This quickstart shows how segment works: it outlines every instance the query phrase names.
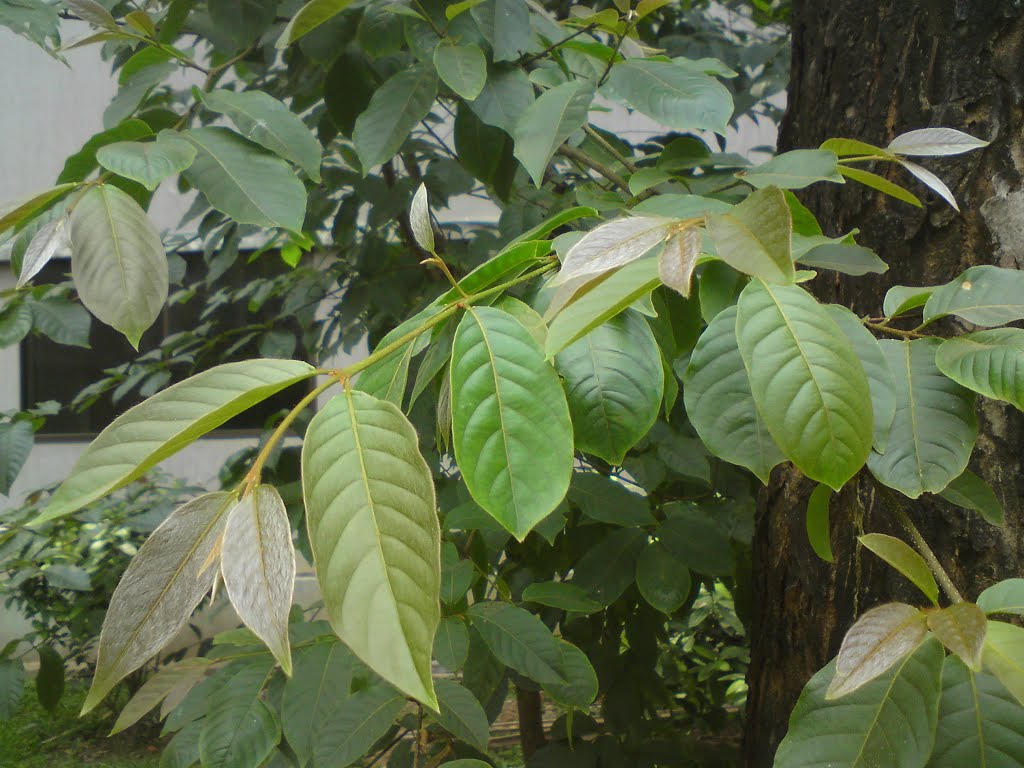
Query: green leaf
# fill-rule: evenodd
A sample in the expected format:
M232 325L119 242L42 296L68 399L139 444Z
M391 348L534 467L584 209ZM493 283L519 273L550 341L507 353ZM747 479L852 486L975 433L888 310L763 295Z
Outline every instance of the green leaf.
M590 105L595 95L593 84L583 80L572 80L545 92L521 114L512 133L515 144L514 155L523 164L537 187L542 185L548 164L556 151L570 136L586 124Z
M928 338L909 341L883 340L879 342L895 376L897 401L895 414L884 456L872 452L867 466L879 481L911 498L916 498L925 492L938 493L965 470L978 432L973 393L942 374L935 364L936 349L942 342L938 339Z
M520 540L558 505L567 490L573 469L573 435L568 406L557 373L544 359L544 354L525 328L509 315L491 307L468 308L455 334L451 370L452 409L455 456L472 498Z
M664 383L660 351L649 325L639 313L627 311L599 326L558 354L554 365L562 378L573 426L576 449L595 455L613 465L621 465L626 453L652 428L660 409Z
M980 672L982 652L986 634L987 624L985 612L976 604L961 602L928 614L927 619L928 627L936 638L948 649L955 654L974 671Z
M437 92L437 76L432 67L415 66L400 70L376 89L366 110L357 118L353 133L353 141L365 175L370 169L391 159L397 152L414 127L429 114Z
M480 760L468 758L470 759L460 759L443 763L439 768L491 768L490 764ZM478 2L481 0L466 0L469 2Z
M883 559L918 587L933 604L938 604L938 587L932 574L923 557L901 540L884 534L872 533L858 537L859 543Z
M813 247L798 257L797 261L804 266L816 269L826 269L856 276L872 273L881 274L888 270L888 265L869 249L858 245L846 243L829 243Z
M782 191L773 186L753 193L729 212L707 217L707 228L720 258L735 269L773 283L792 283L795 278L792 253L791 214Z
M928 768L963 768L967 766L988 766L992 768L1013 768L1024 764L1024 726L1020 706L998 680L990 674L972 672L954 655L945 660L942 675L942 691L935 745Z
M310 0L292 17L276 42L277 49L285 48L335 16L349 6L353 0Z
M221 365L196 375L157 394L117 418L90 444L34 525L69 514L138 478L158 463L231 418L291 385L310 378L316 371L307 363L291 360L260 359Z
M571 344L584 336L592 330L613 318L637 301L651 293L660 283L657 271L657 258L644 258L631 263L607 276L586 286L573 298L572 303L562 310L550 321L544 353L551 359Z
M731 463L747 467L765 484L772 469L786 459L771 436L757 409L736 337L736 322L737 308L733 306L718 313L701 335L692 353L683 380L684 404L691 423L710 452Z
M36 677L36 688L38 700L43 708L51 713L56 710L64 693L65 683L65 664L62 655L50 645L44 644L37 648L39 659L39 668Z
M260 696L269 671L265 664L254 663L243 669L218 690L214 705L203 722L199 743L200 758L204 768L250 768L261 764L281 739L279 721Z
M739 295L748 281L746 277L724 262L715 260L704 265L701 270L698 285L698 296L701 316L706 323L710 324L717 315L727 308L736 305Z
M649 502L645 497L630 491L620 482L610 477L591 472L575 472L570 487L568 497L581 511L587 517L593 520L619 526L632 526L641 527L653 524L654 520L651 514Z
M987 397L1008 402L1020 410L1024 410L1024 330L1013 328L997 328L990 330L967 334L944 341L936 350L936 364L942 373L962 385Z
M776 768L809 768L813 766L832 765L848 768L870 768L874 766L924 767L931 752L935 737L944 653L941 644L934 640L928 640L885 674L851 694L840 699L826 700L825 693L834 673L834 664L830 664L816 674L804 689L790 719L789 731L774 759Z
M636 564L640 553L647 542L647 534L644 530L630 527L611 531L597 544L591 547L576 564L573 570L572 584L583 590L602 606L608 606L616 600L634 583Z
M983 591L977 600L977 605L988 614L997 613L1015 614L1024 616L1024 579L1015 578L1001 581Z
M262 91L250 90L239 92L220 89L201 95L203 104L207 109L227 116L242 135L302 169L312 181L319 183L322 147L303 121L282 102Z
M277 5L276 0L208 0L207 5L211 19L219 30L235 43L235 47L240 49L256 41L264 35L275 20Z
M799 286L772 286L756 280L745 288L739 300L736 325L739 348L750 379L751 389L760 414L780 449L807 476L838 490L863 466L872 445L871 399L867 378L852 346L826 310Z
M928 299L924 309L924 321L929 322L949 314L956 315L974 324L987 327L1002 325L1024 318L1024 271L985 265L969 268L953 281L935 289Z
M896 412L896 384L892 370L876 339L864 326L853 312L839 305L829 304L824 307L849 340L863 367L868 380L871 397L873 420L873 445L876 451L884 452L888 441L888 435Z
M440 593L442 601L447 604L453 604L462 601L473 582L476 572L473 562L469 560L464 560L460 558L456 547L450 542L446 542L442 545L441 560L441 589Z
M534 102L534 88L527 76L520 67L496 69L490 72L486 83L480 95L472 103L472 110L483 123L500 128L512 137L522 116Z
M885 157L894 157L889 151L859 140L843 138L829 138L820 145L819 149L832 151L839 157L847 157L863 155L869 155Z
M192 165L185 173L186 180L203 194L212 206L240 223L266 227L282 227L296 232L302 229L306 206L306 190L285 161L264 151L229 129L218 127L204 127L189 130L181 134L197 146L197 155Z
M672 233L677 222L663 217L631 216L605 223L584 235L568 252L557 275L551 284L563 284L578 278L593 278L638 260L665 241Z
M551 245L548 241L531 240L521 242L513 241L494 257L480 265L459 281L459 287L467 294L476 293L504 279L509 279L522 273L532 264L551 252ZM431 306L443 306L459 299L463 295L453 288L439 296Z
M989 620L987 628L985 644L983 651L983 663L986 670L995 676L1020 704L1024 706L1024 629L1004 622Z
M664 545L656 541L649 544L642 552L637 562L636 580L638 588L646 601L654 608L670 616L682 606L689 594L691 586L691 579L689 571L685 564L676 559Z
M81 304L71 302L67 297L60 295L49 295L41 299L27 298L26 303L31 312L33 329L60 344L89 348L91 317Z
M294 657L294 674L285 684L280 711L284 736L288 744L303 763L309 763L323 731L333 729L335 713L349 697L356 662L354 657L341 642L317 644L296 650Z
M24 420L18 420L0 424L0 494L8 495L13 484L28 458L34 444L34 430L30 421Z
M809 541L816 554L823 560L830 563L834 562L830 537L830 501L834 491L825 484L818 484L809 496L806 517L806 527Z
M838 168L838 159L835 153L826 149L816 150L795 150L777 155L767 162L755 167L739 171L736 176L758 189L774 186L786 189L802 189L814 183L825 181L839 183L845 182Z
M862 169L845 166L839 166L839 171L844 177L860 183L889 195L919 208L924 207L919 198L911 192L881 176Z
M733 102L728 90L715 79L679 63L632 58L616 64L611 68L609 83L616 95L638 111L665 126L681 133L704 130L711 130L724 135L733 111Z
M242 498L229 514L224 532L221 559L221 573L228 596L241 621L264 641L288 676L293 672L288 632L288 620L294 588L296 566L291 527L285 505L279 493L272 485L260 484Z
M460 45L447 45L441 44L435 49L433 59L434 65L441 80L459 96L469 101L475 100L483 90L487 77L487 61L481 49L476 44Z
M222 534L233 496L225 491L203 495L178 508L154 531L132 559L112 596L100 636L96 670L82 713L92 710L123 677L139 668L161 649L185 624L196 607L213 586L216 569L205 566Z
M723 576L732 574L734 562L729 536L708 511L679 502L672 502L664 507L667 517L655 531L655 536L675 558L692 570L704 575Z
M507 602L477 602L469 608L468 615L473 626L499 661L540 684L563 684L567 682L561 671L561 651L553 635L537 616Z
M419 450L415 430L397 407L362 392L349 390L331 400L310 422L302 451L302 472L307 521L315 566L330 621L337 635L371 668L402 691L436 710L437 705L431 677L430 655L439 618L440 564L440 536L432 475Z
M0 311L0 349L20 343L33 328L33 317L30 303L22 301L13 301L7 303Z
M393 403L401 408L404 401L408 379L409 364L418 349L415 341L409 341L382 358L360 374L356 381L359 389L373 396ZM374 353L382 350L422 324L440 311L441 307L431 307L406 321L384 336L375 348Z
M549 582L535 582L526 587L522 594L522 602L528 602L576 613L590 614L601 610L601 604L589 598L584 590L568 582L551 581Z
M0 234L24 221L26 221L43 208L77 186L75 183L61 183L45 191L4 205L0 205Z
M132 141L152 136L154 131L142 120L132 118L124 121L113 127L92 136L78 152L68 157L58 179L58 184L83 181L98 167L96 155L101 147L120 141Z
M525 0L486 0L471 8L471 14L481 32L492 46L494 62L514 61L531 48L533 41L529 9Z
M457 617L446 617L441 620L435 640L434 649L434 657L441 666L447 670L453 672L462 668L466 661L470 642L468 629L464 621Z
M567 683L548 683L543 686L546 693L557 702L565 706L587 712L597 696L599 691L597 675L586 654L576 646L561 638L555 638L561 656L560 671Z
M136 349L143 332L153 324L167 300L169 283L167 259L158 233L142 209L129 195L110 185L101 185L91 189L77 202L70 216L70 236L72 244L72 277L82 302L99 320L123 333Z
M20 659L2 658L0 662L0 722L10 720L18 711L23 693L25 680L25 672L23 663Z
M873 608L861 616L845 636L835 663L835 675L825 695L826 700L839 698L850 694L881 675L915 650L926 638L928 631L925 614L919 609L903 603L888 603Z
M175 688L197 682L204 677L209 668L209 661L199 657L185 659L165 665L155 674L151 676L135 694L121 712L111 731L110 735L116 734L132 726L163 701Z
M986 521L996 526L1003 526L1005 522L1004 510L1001 503L992 488L981 478L969 470L965 470L961 475L951 481L939 494L944 499L960 507L979 512Z
M160 134L154 142L118 142L106 145L97 151L96 159L102 167L119 175L136 181L152 191L165 179L183 171L190 167L196 155L196 148L187 141L169 133Z
M435 684L440 711L434 718L442 727L458 739L466 742L482 752L487 753L489 736L489 722L486 714L474 695L458 683L444 679L438 679Z

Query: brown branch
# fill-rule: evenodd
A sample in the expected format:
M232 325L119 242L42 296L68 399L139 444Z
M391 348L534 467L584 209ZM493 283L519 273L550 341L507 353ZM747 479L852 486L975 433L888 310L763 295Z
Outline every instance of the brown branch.
M628 194L631 194L628 183L624 178L612 169L583 152L577 148L567 145L563 145L556 151L561 155L575 161L599 174Z

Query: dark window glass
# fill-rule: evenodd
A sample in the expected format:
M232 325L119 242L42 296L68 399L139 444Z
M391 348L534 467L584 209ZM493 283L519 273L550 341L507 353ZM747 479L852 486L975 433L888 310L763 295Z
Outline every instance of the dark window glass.
M27 408L52 399L67 406L82 389L107 375L104 371L131 361L136 355L122 334L93 318L90 334L91 350L60 345L39 334L30 334L21 345L21 406ZM57 414L49 417L37 436L57 438L89 438L98 433L116 417L143 399L134 391L114 403L108 391L80 414L66 407ZM159 348L164 338L174 333L197 328L206 297L198 294L187 303L166 307L152 327L144 335L140 343L139 355ZM221 434L262 429L269 418L283 410L291 408L309 389L311 384L307 382L281 392L231 420L216 431ZM244 303L227 304L218 309L217 318L221 330L271 320L279 327L278 302L266 302L258 314L250 314ZM196 360L196 370L177 369L168 385L217 364L259 357L258 340L254 338L226 355L223 350L215 350ZM58 260L47 265L37 278L39 284L58 283L67 278L70 271L67 260ZM219 281L220 285L243 279L246 273L244 254L236 266ZM186 283L191 284L196 275L192 274L203 269L201 255L185 258L189 266ZM296 351L296 357L302 358L302 351ZM273 260L261 259L264 264Z

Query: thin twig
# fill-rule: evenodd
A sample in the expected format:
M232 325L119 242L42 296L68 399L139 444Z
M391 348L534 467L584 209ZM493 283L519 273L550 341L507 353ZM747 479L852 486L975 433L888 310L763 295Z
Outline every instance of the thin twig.
M638 168L631 160L623 155L594 128L588 124L583 129L586 134L592 138L606 151L610 154L632 174L637 172Z
M898 499L893 499L897 518L909 535L918 551L926 561L943 590L953 603L965 602L962 596L928 544L901 504Z
M928 338L928 335L919 333L915 331L908 331L869 321L863 320L864 326L877 332L894 336L906 339L913 339Z
M558 153L583 165L598 173L627 193L631 194L628 183L623 177L610 168L578 149L569 145L564 145L558 149Z
M521 61L521 65L526 66L546 56L553 51L577 37L590 32L594 30L597 26L596 24L589 24L570 35L552 44L541 52L524 57Z

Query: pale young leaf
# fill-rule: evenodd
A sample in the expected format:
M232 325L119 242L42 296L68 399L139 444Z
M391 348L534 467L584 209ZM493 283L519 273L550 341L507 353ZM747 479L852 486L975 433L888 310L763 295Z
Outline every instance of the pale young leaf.
M583 276L596 276L639 259L666 239L675 223L672 219L650 216L635 216L615 220L602 225L589 232L569 251L558 274L551 284L561 284Z
M991 672L1016 699L1024 706L1024 629L1008 623L989 620L983 652L983 663L986 671Z
M258 486L235 506L228 518L224 532L221 555L221 572L227 593L240 618L269 648L288 676L292 669L288 630L288 617L294 589L296 564L290 524L284 502L276 489L268 484Z
M900 155L923 156L945 156L959 154L988 146L988 142L952 128L937 127L909 131L893 139L887 147L888 151Z
M71 11L80 18L85 21L96 26L112 30L117 30L117 24L113 16L104 7L94 0L65 0L66 4Z
M700 254L703 240L703 232L699 227L691 226L670 236L658 259L659 276L664 284L685 297L689 297L693 272Z
M927 624L933 635L948 649L957 655L975 672L981 671L981 662L987 627L986 613L977 605L972 603L960 602L941 610L929 613L927 617Z
M952 193L942 180L934 174L921 166L907 160L900 160L900 164L923 183L935 192L947 202L952 207L959 212L959 207Z
M434 237L431 222L427 188L422 182L414 196L409 210L410 224L416 242L423 250L433 253L435 248Z
M23 258L21 273L16 287L21 288L37 275L58 251L70 245L67 228L68 219L65 215L60 217L42 227L31 240Z
M919 646L928 634L925 614L915 607L900 603L889 603L877 607L864 614L846 634L836 661L836 672L826 694L826 699L836 699L854 691L879 676Z
M133 725L154 708L166 699L172 691L188 686L187 690L204 676L210 664L210 660L200 657L185 659L165 665L138 690L121 712L110 734L114 735Z
M201 571L201 567L222 531L234 496L226 491L202 495L177 509L154 531L131 561L112 596L100 635L96 671L91 688L83 706L83 714L93 709L122 678L140 667L168 643L185 624L192 612L211 588L215 570Z

